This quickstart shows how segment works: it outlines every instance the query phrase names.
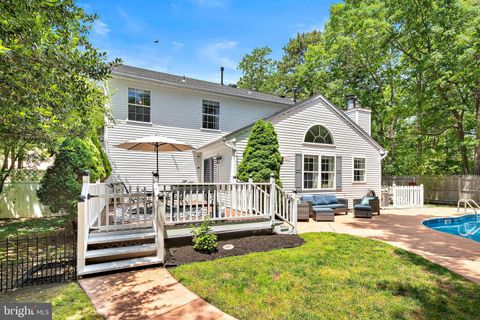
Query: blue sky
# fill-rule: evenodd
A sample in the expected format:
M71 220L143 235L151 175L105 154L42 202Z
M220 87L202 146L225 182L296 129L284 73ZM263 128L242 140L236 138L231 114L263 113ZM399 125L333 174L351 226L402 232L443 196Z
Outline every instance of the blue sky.
M91 13L95 12L101 17L94 25L90 36L92 43L108 54L109 58L120 57L126 64L215 82L219 82L219 68L222 64L225 68L225 83L236 83L241 73L235 68L243 56L254 48L269 45L273 50L273 57L278 58L282 55L282 46L297 33L323 28L324 23L328 20L329 10L332 0L317 1L309 0L264 0L253 1L215 0L153 0L89 1L78 1L79 5Z

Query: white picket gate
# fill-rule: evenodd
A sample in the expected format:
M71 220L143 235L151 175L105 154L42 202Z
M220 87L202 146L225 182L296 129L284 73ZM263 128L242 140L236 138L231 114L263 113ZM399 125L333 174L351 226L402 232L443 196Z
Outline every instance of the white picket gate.
M422 208L424 204L424 185L416 186L396 186L395 184L391 187L391 191L393 198L393 208Z

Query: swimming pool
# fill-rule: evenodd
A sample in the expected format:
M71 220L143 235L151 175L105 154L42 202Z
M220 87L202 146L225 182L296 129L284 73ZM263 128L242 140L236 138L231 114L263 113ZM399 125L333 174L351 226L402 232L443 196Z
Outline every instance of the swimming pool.
M424 225L430 228L438 231L455 235L470 239L475 241L480 242L480 215L470 214L457 217L439 218L435 218L424 221L423 222Z

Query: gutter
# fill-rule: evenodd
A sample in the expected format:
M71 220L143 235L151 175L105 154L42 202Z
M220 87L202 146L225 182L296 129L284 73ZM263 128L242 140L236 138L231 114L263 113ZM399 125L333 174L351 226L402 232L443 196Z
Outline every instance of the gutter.
M384 154L383 153L380 159L381 160L385 159L387 157L388 153L388 151L385 151Z

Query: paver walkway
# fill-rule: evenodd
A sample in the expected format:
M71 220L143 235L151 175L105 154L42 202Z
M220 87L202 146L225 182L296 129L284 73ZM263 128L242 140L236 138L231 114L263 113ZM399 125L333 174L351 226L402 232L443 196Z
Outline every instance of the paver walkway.
M133 319L139 320L150 319L159 319L164 320L168 319L223 320L230 320L234 318L224 313L217 308L207 303L175 280L165 268L150 268L141 270L135 270L113 274L83 279L78 281L92 302L98 313L109 319L120 319L124 320Z
M447 268L475 282L480 284L480 243L460 237L436 231L422 225L422 221L429 218L457 215L455 208L435 207L434 208L386 210L382 211L380 216L374 215L372 219L353 218L353 214L335 216L335 222L299 222L298 227L300 233L325 231L343 233L380 240L409 251L418 254L431 261Z

